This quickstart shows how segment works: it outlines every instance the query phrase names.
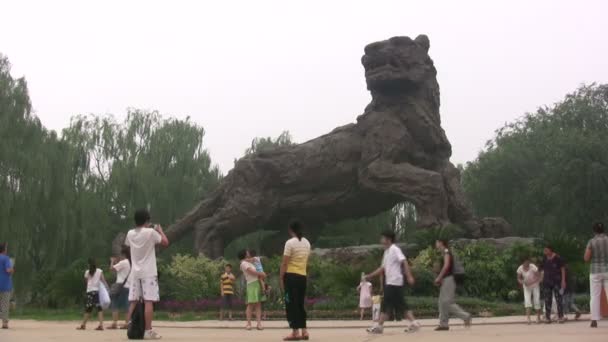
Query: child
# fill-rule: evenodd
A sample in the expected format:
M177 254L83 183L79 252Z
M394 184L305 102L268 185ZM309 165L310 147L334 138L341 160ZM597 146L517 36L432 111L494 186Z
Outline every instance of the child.
M256 311L257 330L263 330L261 322L261 318L262 314L261 310L262 296L262 289L260 279L264 279L267 275L265 273L256 271L255 266L251 263L247 257L248 255L247 250L239 252L238 257L241 262L240 268L244 275L247 283L246 300L247 307L246 312L247 322L246 329L251 331L251 318L254 307Z
M86 281L87 289L85 305L85 311L82 324L76 330L85 330L87 322L90 318L90 314L94 308L97 310L99 321L99 325L95 330L104 330L103 325L103 311L100 304L99 293L100 286L104 286L109 287L103 275L103 271L97 267L94 259L90 258L88 261L89 265L89 269L85 271L84 276Z
M264 269L260 258L255 250L251 249L247 251L249 260L255 267L257 272L264 273ZM263 294L265 295L268 289L268 287L264 280L265 279L259 279L262 290L263 290Z
M220 285L222 301L222 306L220 310L220 320L224 320L224 310L228 310L229 320L233 321L232 320L232 301L234 293L234 287L235 277L232 273L232 267L230 264L226 264L224 268L225 273L221 275Z
M372 304L372 319L374 322L378 322L380 318L381 312L381 308L382 296L380 295L376 295L372 297L373 306Z
M540 284L540 275L537 266L532 263L529 258L525 258L521 266L517 270L517 278L520 285L523 289L524 295L524 302L528 323L531 324L531 311L533 307L537 314L537 323L541 322Z
M372 306L372 295L371 297L372 289L372 283L365 279L365 274L362 274L360 283L357 288L359 292L360 296L359 306L360 310L360 320L364 320L365 309L370 309Z

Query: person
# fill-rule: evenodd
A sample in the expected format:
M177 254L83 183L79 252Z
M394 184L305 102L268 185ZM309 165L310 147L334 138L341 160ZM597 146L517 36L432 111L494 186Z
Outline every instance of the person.
M253 309L256 312L257 330L263 330L261 320L262 316L261 307L263 293L259 279L261 278L265 278L265 273L256 271L255 267L248 258L247 250L243 250L238 253L238 257L241 263L240 268L244 275L247 283L246 294L246 314L247 322L246 329L251 331L252 327L251 322Z
M372 283L366 280L364 274L362 274L360 283L357 287L357 291L359 292L359 298L360 320L364 320L365 310L367 309L371 309L373 304L372 299Z
M309 242L303 235L304 226L299 220L292 220L288 225L288 233L291 238L285 243L283 256L280 271L280 286L285 295L286 311L287 320L292 331L292 333L283 339L286 341L309 340L310 337L307 328L307 314L305 308L305 301L307 286L307 273L308 261L311 250L311 246Z
M440 286L439 303L439 316L440 319L439 326L434 330L439 331L445 331L449 330L449 319L451 314L463 320L465 327L470 327L472 323L472 315L462 309L459 305L455 303L456 289L456 282L453 275L454 265L454 257L451 251L447 240L440 239L435 242L436 249L442 253L442 262L440 271L435 280L435 284Z
M518 283L522 286L524 295L524 304L526 312L528 324L531 324L531 310L534 309L537 315L537 323L541 322L540 286L540 275L537 266L531 262L530 258L525 258L516 271Z
M381 309L382 313L378 321L371 327L366 330L373 334L383 334L384 322L388 320L391 313L394 313L394 318L403 317L407 318L410 324L406 332L414 332L420 330L420 325L416 320L411 310L409 310L404 297L404 276L409 285L413 285L415 281L405 256L401 250L395 243L396 237L394 232L390 231L386 231L381 234L381 243L385 250L383 256L382 262L380 267L365 277L368 281L373 278L382 275L384 276L384 294Z
M232 265L227 263L224 267L224 272L221 276L220 281L220 286L222 301L222 306L220 310L220 320L224 320L224 314L227 309L229 320L232 320L233 317L232 312L232 305L234 293L234 284L236 279L232 271Z
M593 225L593 229L595 236L588 242L584 256L584 260L590 263L590 295L591 325L592 328L597 328L597 322L602 318L601 313L602 287L608 297L608 237L605 232L605 227L603 223L598 222Z
M141 298L144 301L145 323L144 339L162 339L161 335L152 329L152 324L154 312L154 304L160 300L159 292L158 277L156 258L156 244L165 247L169 246L169 241L160 225L150 225L150 213L145 209L139 209L133 214L136 227L128 231L125 241L125 245L129 246L131 257L131 266L129 300L130 304L127 319L130 323L132 314L135 309L137 303Z
M574 276L574 272L570 270L567 263L565 264L566 276L566 286L563 297L564 318L567 319L567 314L574 313L575 317L573 319L578 320L582 314L581 311L576 304L574 299L574 295L576 291L576 280Z
M85 310L82 323L77 329L80 330L86 330L86 325L90 317L91 312L95 309L97 310L99 325L95 330L104 330L103 325L103 310L100 303L99 292L101 286L109 287L103 275L103 271L96 266L96 261L92 258L88 259L89 268L84 272L84 277L86 284L86 291Z
M114 290L110 291L112 292L111 304L113 324L108 327L108 329L127 329L127 324L118 326L118 322L121 311L125 313L125 320L129 304L128 295L129 297L129 284L128 279L131 271L130 250L126 245L121 248L121 253L119 258L112 257L110 261L110 270L116 273L116 279L113 285Z
M252 249L248 249L247 252L249 261L255 266L257 272L265 273L263 265L260 257L258 256L256 251ZM260 285L262 290L261 306L262 314L262 319L265 320L266 318L266 313L264 309L264 304L266 301L270 290L270 286L266 283L265 278L259 278Z
M0 243L0 317L2 321L2 329L9 329L9 315L11 295L13 289L12 280L12 276L15 272L13 263L8 255L8 243Z
M566 288L565 264L562 258L554 251L552 246L548 245L544 249L544 256L541 268L542 276L543 290L545 302L545 323L549 324L552 322L551 317L552 306L554 301L556 305L558 314L558 323L564 323L563 302L562 296Z

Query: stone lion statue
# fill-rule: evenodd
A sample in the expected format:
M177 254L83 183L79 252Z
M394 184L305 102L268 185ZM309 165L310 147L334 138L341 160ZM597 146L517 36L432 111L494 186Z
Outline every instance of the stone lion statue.
M310 227L322 227L324 223L375 215L405 201L416 205L418 225L422 228L444 226L451 223L459 224L469 230L472 236L485 234L483 220L474 218L462 192L458 170L450 162L451 146L441 125L439 88L434 64L428 53L430 45L428 37L422 34L414 39L407 37L395 37L367 45L362 60L368 89L373 99L354 123L339 127L327 134L301 144L258 153L241 158L212 194L201 202L168 229L167 234L170 239L178 239L190 230L195 230L195 246L198 251L210 257L220 257L226 244L238 237L261 228L283 227L291 217L299 217Z

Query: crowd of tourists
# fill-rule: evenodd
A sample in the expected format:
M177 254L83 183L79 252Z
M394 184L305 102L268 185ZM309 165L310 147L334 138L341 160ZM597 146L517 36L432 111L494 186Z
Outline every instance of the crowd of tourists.
M96 310L99 323L95 330L114 329L129 329L137 306L142 303L143 327L143 339L160 339L161 335L153 330L154 304L160 301L156 254L156 245L168 246L169 242L160 225L152 225L149 211L140 208L134 214L135 228L128 230L120 256L111 257L109 269L117 275L113 285L108 284L102 271L92 258L84 274L86 293L83 320L77 329L85 331L92 312ZM415 283L415 278L404 252L396 244L395 232L387 231L380 238L384 251L380 266L368 274L363 274L358 288L360 295L360 318L364 319L365 311L378 304L380 313L367 331L372 334L382 334L385 322L391 318L403 318L408 322L406 332L416 332L421 328L405 298L404 287ZM573 281L566 262L551 246L545 246L543 259L537 264L527 256L516 270L517 280L523 289L524 303L529 325L533 309L538 323L565 322L567 313L573 312L576 320L582 314L573 301ZM304 228L301 222L294 220L288 224L289 239L285 243L279 278L280 289L284 295L286 316L291 332L284 341L309 340L305 302L308 281L307 266L312 246L304 236ZM453 316L462 320L465 327L471 327L472 315L461 308L455 300L457 286L465 275L463 266L454 255L447 240L436 240L435 247L442 256L434 282L439 288L439 323L435 331L449 331L449 319ZM253 249L246 249L238 253L239 267L246 282L246 330L253 330L252 320L255 314L255 329L263 330L263 305L271 289L267 282L262 260ZM603 223L593 224L595 236L588 242L583 259L590 263L590 289L591 327L596 327L601 315L602 289L608 289L608 240ZM8 243L0 244L0 317L3 329L8 329L14 260L8 256ZM219 283L222 299L220 319L232 319L236 277L230 264L226 264ZM371 280L380 277L382 296L373 296ZM109 303L112 314L112 325L104 327L103 311ZM544 319L542 319L541 295L544 300ZM124 324L119 324L121 312L125 315Z

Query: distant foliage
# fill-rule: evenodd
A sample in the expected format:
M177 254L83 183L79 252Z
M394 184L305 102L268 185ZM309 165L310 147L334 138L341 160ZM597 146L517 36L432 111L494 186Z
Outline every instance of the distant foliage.
M283 131L277 138L267 137L257 137L253 139L250 147L245 150L245 155L249 155L265 151L269 151L277 148L294 145L295 144L289 131Z
M15 274L19 296L44 301L50 295L59 298L61 294L41 293L42 287L33 287L43 275L53 274L53 280L60 276L65 268L76 260L94 256L106 263L111 252L110 244L117 233L132 228L132 213L138 207L150 207L154 221L166 225L173 222L216 187L221 175L203 145L204 128L188 120L164 119L158 112L129 109L125 120L119 122L112 116L81 115L73 117L69 126L61 134L45 129L33 113L25 78L14 79L11 75L8 59L0 54L0 241L8 241L10 254L16 258L19 271ZM171 251L192 250L192 240L185 239L186 244L173 246Z
M462 177L465 190L479 216L504 216L517 230L518 234L533 235L543 232L553 234L564 230L571 235L591 235L591 222L598 220L604 220L608 218L608 142L608 84L592 84L578 89L553 106L540 108L534 113L529 113L515 122L507 124L496 132L495 138L488 142L485 149L475 161L468 163Z
M162 283L161 289L165 298L171 298L180 301L194 301L211 298L217 298L220 294L220 286L219 288L220 277L223 272L224 263L220 261L216 261L203 257L196 257L178 254L173 257L170 263L161 268L159 279ZM236 268L238 271L238 264Z

